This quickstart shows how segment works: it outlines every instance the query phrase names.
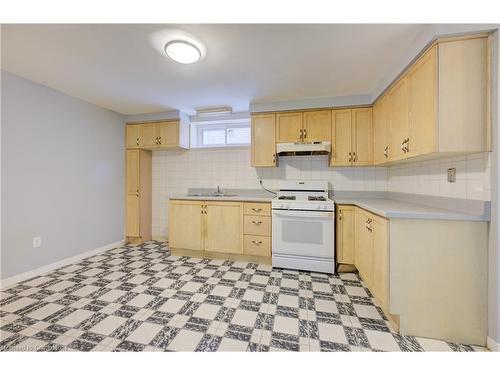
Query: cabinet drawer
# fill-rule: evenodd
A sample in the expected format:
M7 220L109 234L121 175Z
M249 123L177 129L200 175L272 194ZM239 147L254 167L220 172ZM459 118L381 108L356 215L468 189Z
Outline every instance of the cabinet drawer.
M265 256L271 256L271 244L270 237L264 236L244 235L244 254L250 255Z
M249 215L270 216L271 212L271 205L268 203L244 203L244 215Z
M271 236L271 217L244 215L244 234L258 235L263 236Z

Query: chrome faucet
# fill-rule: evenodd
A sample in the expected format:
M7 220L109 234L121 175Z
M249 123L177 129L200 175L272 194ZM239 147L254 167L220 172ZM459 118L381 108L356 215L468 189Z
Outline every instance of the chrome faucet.
M218 186L217 184L217 189L216 193L219 194L223 194L220 190L219 184Z

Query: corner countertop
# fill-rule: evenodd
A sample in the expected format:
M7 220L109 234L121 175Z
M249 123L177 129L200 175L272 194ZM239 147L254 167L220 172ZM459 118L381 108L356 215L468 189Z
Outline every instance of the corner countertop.
M391 219L414 219L472 221L490 221L490 202L476 201L439 197L418 196L410 194L393 193L377 194L352 194L334 194L333 199L336 204L354 205L364 209L380 216Z

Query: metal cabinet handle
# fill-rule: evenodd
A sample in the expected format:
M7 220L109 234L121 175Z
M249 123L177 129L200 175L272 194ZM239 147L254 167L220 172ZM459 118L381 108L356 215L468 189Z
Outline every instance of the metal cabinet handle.
M384 150L384 157L387 158L388 158L388 146L386 146Z
M273 154L273 164L277 163L276 162L276 154Z
M339 210L339 221L342 221L342 210Z
M139 197L139 189L136 189L136 196Z
M251 209L255 212L260 212L263 210L260 208L253 208Z
M252 223L256 225L258 225L262 224L262 221L257 221L253 220Z
M409 141L410 143L410 138L407 138L406 141L406 152L409 152L410 150Z
M303 129L303 138L307 138L307 129Z
M351 162L352 162L352 154L350 151L348 154L349 156L348 161Z
M357 156L355 151L353 154L353 162L356 162L357 160Z
M137 136L136 141L136 145L139 146L139 139Z
M162 139L161 141L162 137L160 137L162 136L158 137L158 144L162 145L160 144L162 144Z
M262 241L252 240L252 243L258 246L258 245L262 244Z

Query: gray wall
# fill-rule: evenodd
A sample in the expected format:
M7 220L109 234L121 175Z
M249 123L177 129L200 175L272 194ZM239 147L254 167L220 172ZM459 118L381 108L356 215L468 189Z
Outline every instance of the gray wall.
M1 280L6 278L124 239L124 118L120 115L3 71L1 75L1 123L2 127L1 148L2 197ZM34 249L31 244L34 236L42 236L42 247Z

